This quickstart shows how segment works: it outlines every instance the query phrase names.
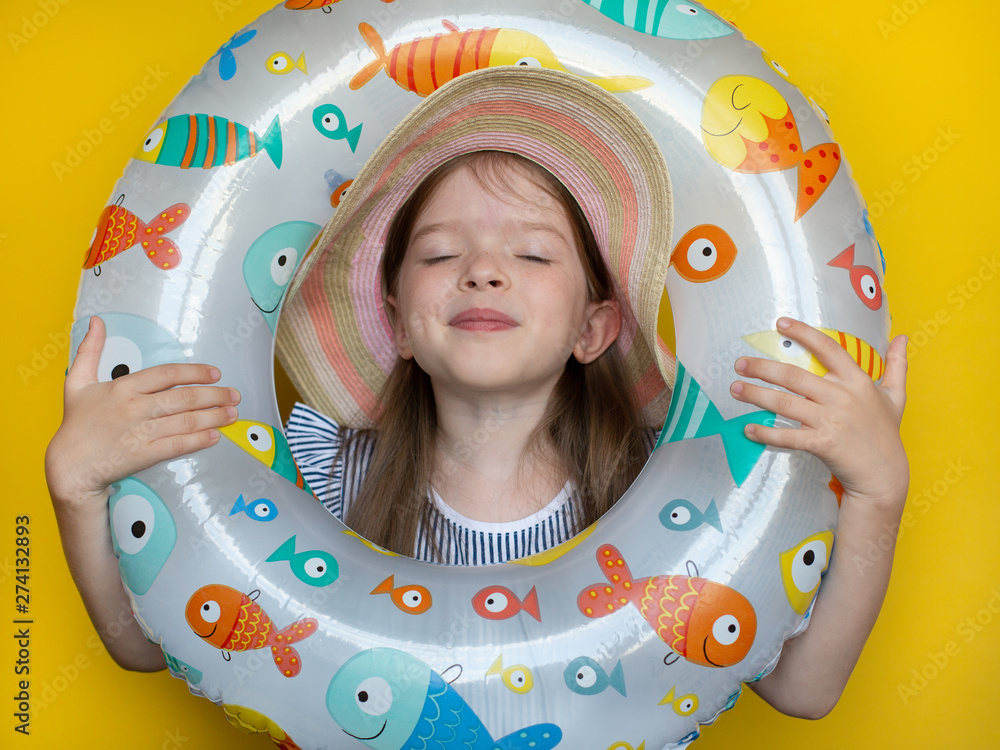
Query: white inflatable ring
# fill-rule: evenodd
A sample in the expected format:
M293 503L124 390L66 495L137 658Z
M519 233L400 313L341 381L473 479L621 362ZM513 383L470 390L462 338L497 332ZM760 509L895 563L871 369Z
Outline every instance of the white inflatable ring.
M283 746L409 748L428 736L448 747L616 748L685 745L773 663L785 638L802 626L832 550L838 503L829 471L810 455L761 448L742 437L742 425L774 415L754 414L727 394L737 355L761 353L815 369L816 363L773 329L784 313L826 329L878 378L889 325L877 248L862 201L820 110L806 101L776 64L727 24L695 4L663 0L510 0L493 12L479 0L287 2L232 37L173 101L117 182L86 259L76 312L75 345L93 313L103 316L108 332L101 378L172 361L212 362L241 393L244 436L118 482L109 504L115 547L138 620L193 691L224 705L234 725L269 734ZM306 494L281 432L272 376L273 332L285 286L344 188L385 134L427 93L420 69L431 46L453 50L474 42L487 52L472 61L454 51L456 72L516 57L586 77L629 77L620 97L649 127L666 157L674 186L677 235L666 286L677 321L677 380L672 408L658 448L622 502L588 531L556 550L508 565L471 569L443 568L384 553L350 533Z

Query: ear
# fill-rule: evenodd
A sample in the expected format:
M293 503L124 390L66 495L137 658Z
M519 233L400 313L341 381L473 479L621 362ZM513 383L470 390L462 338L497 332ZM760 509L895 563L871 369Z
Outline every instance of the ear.
M411 359L413 356L405 329L402 323L402 317L399 313L398 303L395 295L390 294L386 296L386 312L392 326L393 332L393 342L400 357L404 359Z
M588 317L580 336L573 350L574 357L584 365L597 359L617 338L621 330L622 320L621 312L617 302L609 300L588 303Z

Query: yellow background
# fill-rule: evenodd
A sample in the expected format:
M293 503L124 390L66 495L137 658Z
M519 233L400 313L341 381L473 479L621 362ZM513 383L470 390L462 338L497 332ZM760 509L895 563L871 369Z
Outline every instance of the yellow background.
M866 198L888 263L887 290L896 332L911 334L909 400L903 430L911 462L910 524L899 543L892 585L881 617L841 702L830 716L816 723L786 718L749 693L696 743L696 748L1000 747L1000 729L995 716L1000 689L1000 546L997 539L998 427L997 320L1000 310L995 202L996 144L1000 107L996 86L999 10L994 2L899 1L714 0L709 2L788 69L793 81L823 105ZM271 7L271 0L173 0L163 3L62 0L5 0L0 15L2 165L0 235L5 289L3 474L6 478L0 535L0 747L117 746L147 748L269 747L263 737L242 738L211 703L189 697L183 683L166 675L129 674L117 668L99 647L63 561L41 467L45 445L60 421L62 377L68 355L66 337L83 255L99 212L136 145L172 97L233 32ZM37 704L27 738L13 732L15 682L13 628L15 515L31 515L31 690ZM77 167L57 176L53 165L107 117L111 129ZM152 86L148 66L167 77Z

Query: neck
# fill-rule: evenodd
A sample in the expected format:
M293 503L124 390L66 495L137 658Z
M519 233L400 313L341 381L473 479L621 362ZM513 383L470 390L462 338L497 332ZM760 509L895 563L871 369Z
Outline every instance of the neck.
M566 483L566 472L556 459L553 446L546 440L539 450L526 453L528 441L544 415L551 389L544 393L527 397L493 393L479 394L475 399L435 390L438 427L432 486L450 507L469 518L493 522L519 520L544 507Z

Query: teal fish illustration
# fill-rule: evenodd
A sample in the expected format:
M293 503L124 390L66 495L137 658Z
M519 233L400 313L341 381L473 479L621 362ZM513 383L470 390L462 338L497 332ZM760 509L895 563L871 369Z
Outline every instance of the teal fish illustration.
M687 40L716 38L732 34L735 29L702 8L691 3L684 3L677 0L582 0L616 22L644 33L663 38Z
M267 558L266 562L288 561L294 575L302 582L315 587L323 587L333 583L339 578L339 567L336 558L329 552L319 549L303 551L296 554L295 547L296 536L293 535Z
M176 525L165 503L153 489L143 482L130 476L114 485L114 491L109 500L109 511L113 549L119 560L119 569L123 582L134 593L140 595L146 594L173 550L177 537Z
M276 167L280 168L282 160L282 144L279 118L276 114L262 138L244 125L222 117L204 114L184 114L170 117L153 128L133 155L135 159L165 166L208 169L224 165L229 166L245 159L255 157L262 151L266 152Z
M581 695L595 695L601 693L610 686L622 695L626 697L626 690L622 662L618 661L610 676L593 658L586 656L580 656L573 660L566 668L563 674L565 683L570 690Z
M356 152L363 124L359 124L352 129L348 128L346 116L340 108L332 104L326 104L316 108L313 113L313 122L317 130L326 137L335 140L345 139L353 152Z
M162 364L185 362L187 358L175 335L152 320L128 313L105 312L100 314L106 328L106 340L99 360L98 371L98 382L107 382L139 370ZM89 317L85 316L75 321L71 330L70 341L71 363L89 327Z
M286 438L281 430L271 425L250 420L238 420L232 424L219 428L222 434L255 458L289 481L315 496L295 462Z
M186 663L164 651L164 656L168 669L175 675L187 680L192 685L196 685L200 683L203 678L203 673Z
M763 444L752 441L744 435L744 427L750 423L773 426L776 417L774 413L762 410L725 420L694 378L689 375L683 365L678 360L676 380L669 409L664 426L656 446L666 443L718 435L722 438L730 471L738 486L747 478L765 448Z
M244 258L242 269L244 278L252 300L261 312L273 334L278 317L280 304L296 269L306 254L313 240L322 228L319 224L305 221L288 221L276 225L263 232L250 246Z
M359 653L347 661L335 674L327 690L326 703L328 711L346 734L377 750L408 750L421 748L480 750L551 750L562 740L561 728L552 724L535 724L494 741L475 713L455 689L425 663L404 652L388 648L376 648Z
M691 501L684 499L675 499L664 506L659 515L659 519L662 525L668 529L676 531L689 531L707 523L722 533L723 530L716 505L713 499L704 511L699 510Z

